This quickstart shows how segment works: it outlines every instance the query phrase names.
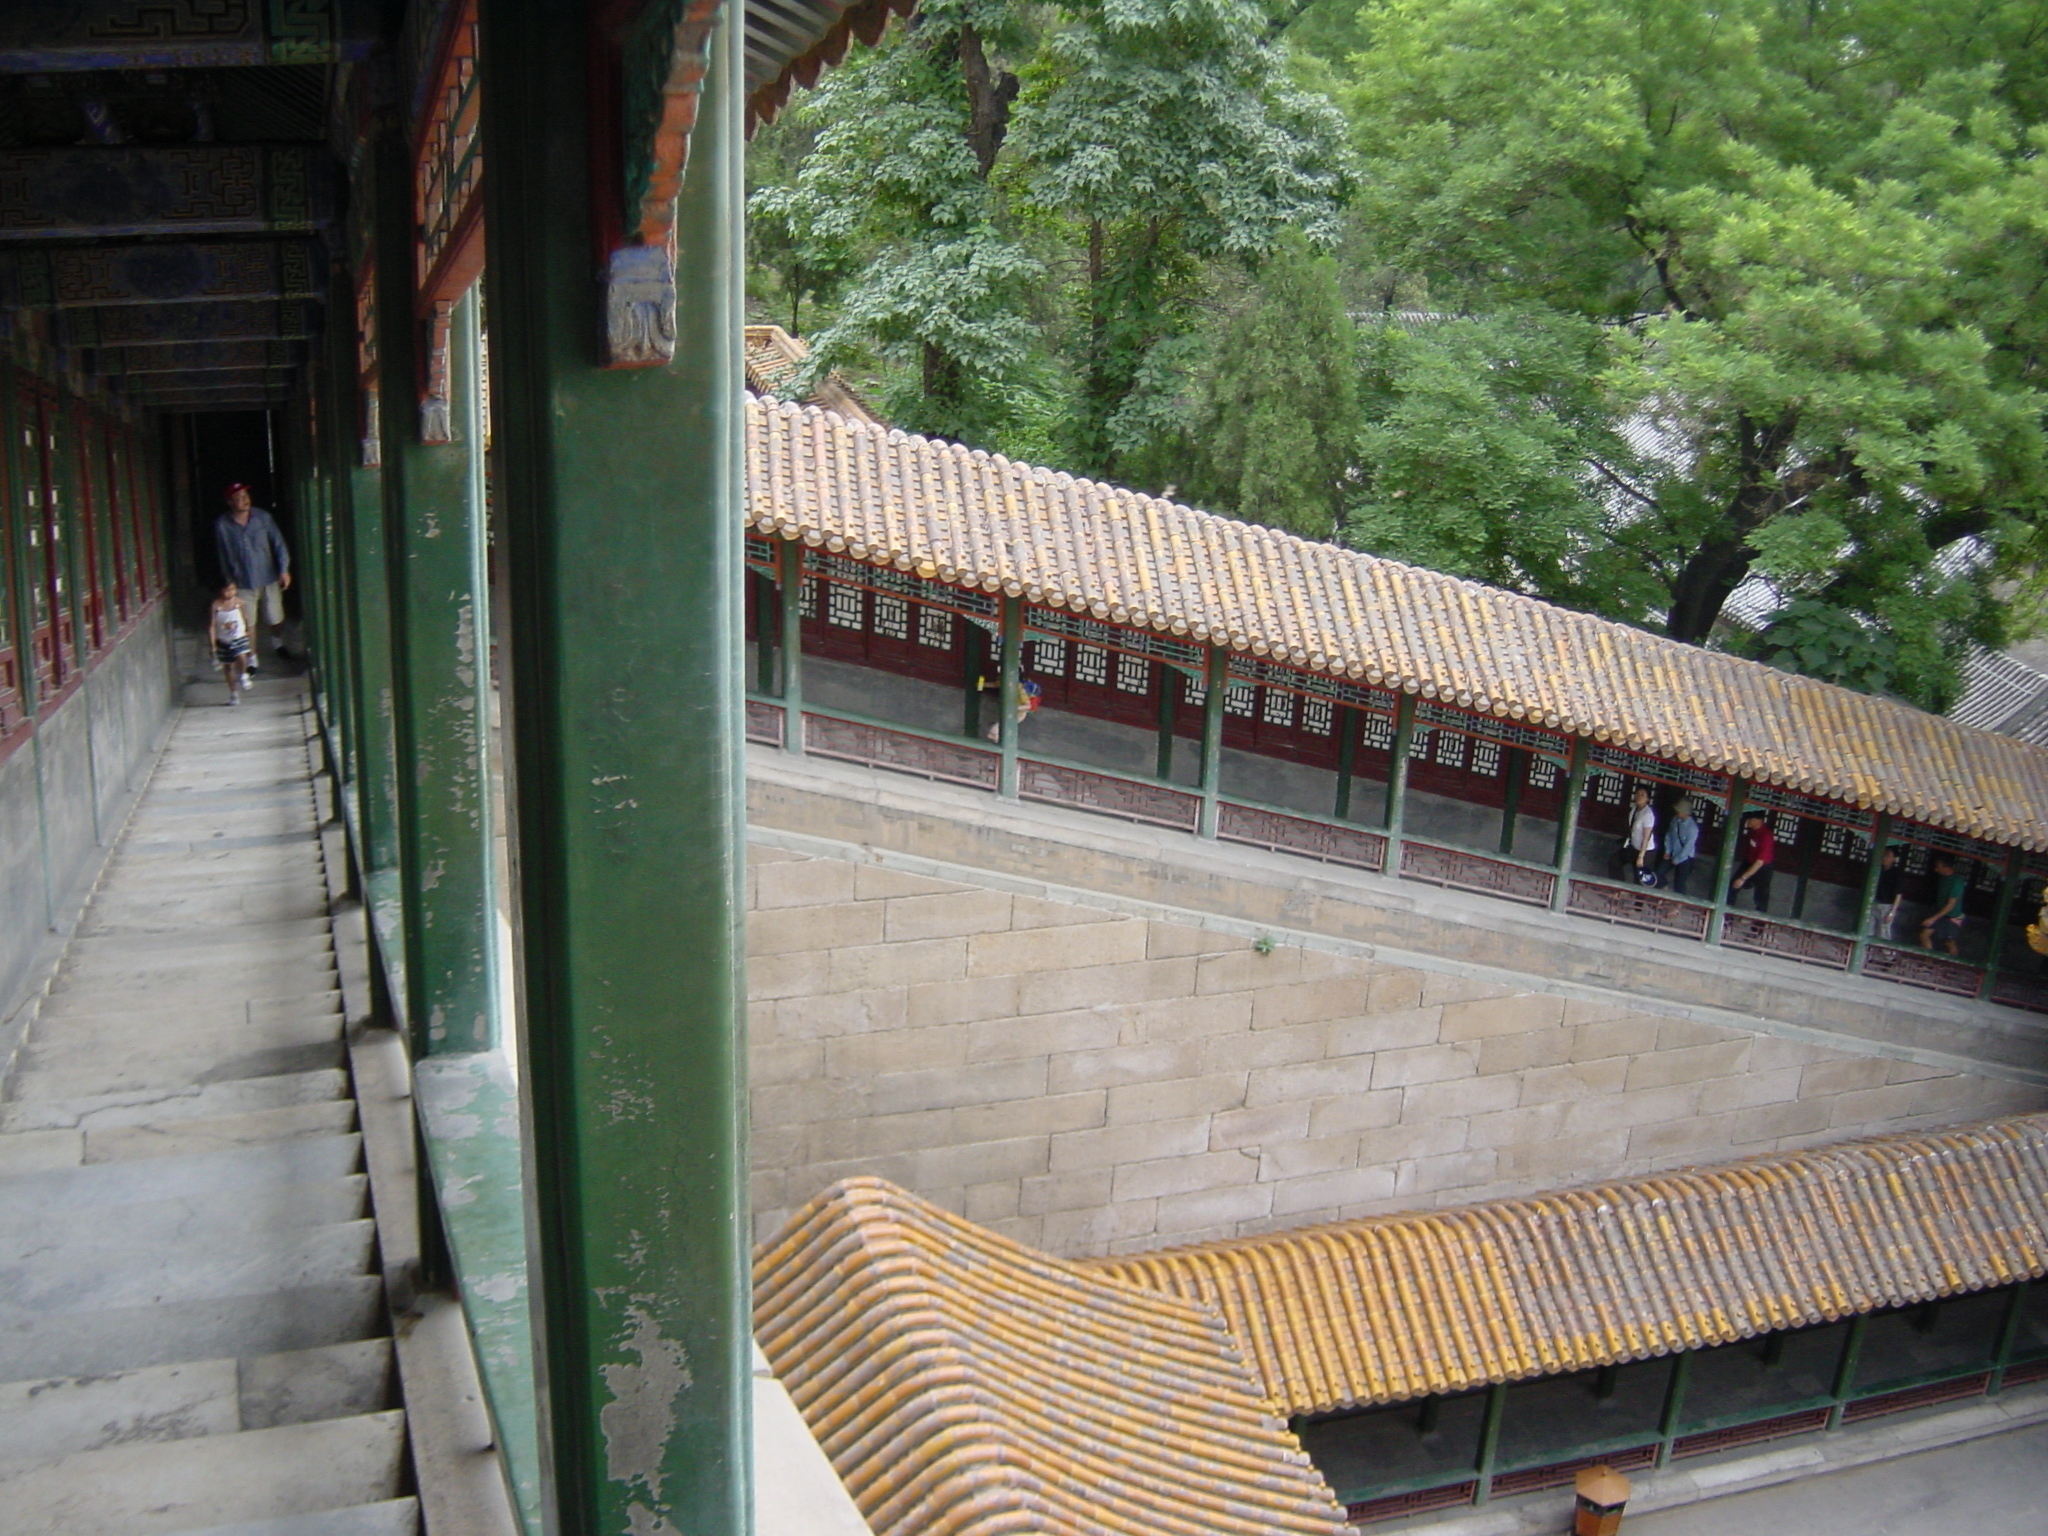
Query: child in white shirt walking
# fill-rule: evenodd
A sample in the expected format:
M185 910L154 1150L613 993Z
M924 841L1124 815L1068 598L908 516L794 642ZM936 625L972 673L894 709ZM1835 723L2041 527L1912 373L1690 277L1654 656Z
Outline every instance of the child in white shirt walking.
M242 691L251 685L248 670L252 649L246 618L240 603L237 585L229 581L223 585L211 610L209 636L216 659L226 675L229 692L228 704L239 705Z

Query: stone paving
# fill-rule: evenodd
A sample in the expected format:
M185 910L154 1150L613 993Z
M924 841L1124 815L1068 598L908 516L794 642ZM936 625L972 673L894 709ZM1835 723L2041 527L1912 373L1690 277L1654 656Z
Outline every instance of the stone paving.
M232 1529L240 1536L396 1536L417 1531L417 1507L405 1489L405 1415L399 1410L351 1084L298 681L264 681L230 709L217 682L192 683L168 746L123 831L5 1082L0 1105L0 1530L11 1536L125 1536Z

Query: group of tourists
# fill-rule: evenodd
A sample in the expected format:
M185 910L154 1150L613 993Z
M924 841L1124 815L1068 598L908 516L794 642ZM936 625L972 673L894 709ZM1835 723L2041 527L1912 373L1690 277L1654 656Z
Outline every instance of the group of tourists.
M1683 795L1672 805L1670 822L1661 829L1649 788L1637 786L1633 794L1626 831L1611 860L1614 878L1688 895L1688 882L1700 848L1700 830L1692 798ZM1769 912L1777 845L1767 812L1754 808L1742 814L1726 898L1732 906L1746 892L1757 912ZM1956 860L1946 854L1936 856L1934 901L1916 930L1920 947L1960 954L1967 880ZM1874 936L1892 940L1903 902L1903 870L1895 846L1881 849L1872 908Z

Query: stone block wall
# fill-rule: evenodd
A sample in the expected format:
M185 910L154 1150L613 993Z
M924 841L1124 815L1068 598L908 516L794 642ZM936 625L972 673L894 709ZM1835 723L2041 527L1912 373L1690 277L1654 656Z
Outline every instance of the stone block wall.
M1117 1252L1495 1196L2048 1106L2048 1090L1701 1021L1622 998L1607 1001L1376 961L1336 949L1273 944L1187 922L911 874L882 864L756 845L748 874L755 1236L766 1237L821 1187L849 1174L876 1173L1020 1240L1067 1256Z

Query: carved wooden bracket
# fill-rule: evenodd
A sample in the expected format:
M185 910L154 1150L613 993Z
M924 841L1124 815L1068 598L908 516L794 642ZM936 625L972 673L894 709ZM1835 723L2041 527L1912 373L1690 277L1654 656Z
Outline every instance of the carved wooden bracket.
M433 445L454 442L448 361L450 316L453 305L479 277L484 261L484 240L476 0L457 0L448 6L438 37L425 40L428 52L413 143L413 180L415 223L415 317L420 326L420 440Z
M606 238L605 356L608 367L658 367L672 361L675 344L675 217L715 31L726 0L651 0L610 27L601 23L600 44L609 53L616 93L616 126L602 119L592 125L600 143L616 143L618 172L616 203L599 182L598 226ZM594 107L610 118L610 105L599 95Z

